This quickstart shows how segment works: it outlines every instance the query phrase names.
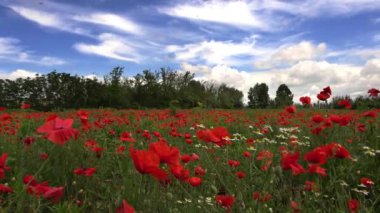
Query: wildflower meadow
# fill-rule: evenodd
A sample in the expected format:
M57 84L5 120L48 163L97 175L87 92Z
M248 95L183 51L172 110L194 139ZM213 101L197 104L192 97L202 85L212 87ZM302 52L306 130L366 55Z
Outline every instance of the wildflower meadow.
M61 112L44 112L34 111L32 106L25 104L19 110L1 109L0 117L0 209L5 212L380 212L380 134L379 109L351 110L347 103L340 103L348 109L335 110L310 107L310 97L301 97L302 106L289 106L282 109L264 109L260 110L244 109L237 110L199 109L133 110L93 109L68 110ZM318 93L319 100L327 100L332 92L329 87Z

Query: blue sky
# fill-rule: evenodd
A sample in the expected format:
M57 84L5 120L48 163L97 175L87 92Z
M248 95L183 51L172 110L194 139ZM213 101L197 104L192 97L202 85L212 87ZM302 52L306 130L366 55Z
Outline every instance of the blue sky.
M364 95L369 87L380 87L380 0L234 0L155 0L0 0L0 78L11 78L32 76L36 73L45 73L55 70L86 76L91 75L101 76L107 73L115 66L125 66L126 75L131 76L145 69L157 70L161 67L167 67L194 72L198 79L228 84L245 92L258 81L268 83L272 97L279 84L287 83L296 96L307 95L314 96L322 88L330 84L336 94Z

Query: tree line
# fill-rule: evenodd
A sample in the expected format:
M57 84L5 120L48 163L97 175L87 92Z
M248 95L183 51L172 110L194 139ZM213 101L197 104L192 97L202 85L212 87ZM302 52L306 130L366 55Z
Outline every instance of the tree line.
M166 108L170 107L189 108L199 107L212 108L239 108L243 107L243 92L224 84L220 85L211 82L194 80L194 75L189 72L184 72L174 71L168 68L162 68L157 71L145 70L138 74L132 77L123 77L124 67L115 67L110 73L104 76L103 80L64 73L54 71L44 75L37 75L33 78L19 78L15 80L4 79L0 79L0 106L10 108L19 108L21 104L26 103L30 104L33 109L46 111L51 110L60 110L72 108L97 108L102 107L119 108Z
M54 71L44 75L37 75L33 78L19 78L15 80L0 79L0 107L18 108L24 103L28 103L34 109L42 111L85 108L135 108L139 109L150 108L222 108L229 109L245 107L243 103L243 92L223 84L219 85L212 82L196 80L193 73L176 71L169 68L162 68L157 71L145 70L132 77L124 77L124 67L115 67L111 72L104 76L102 80L64 73ZM248 90L248 108L280 108L294 104L293 100L294 96L286 84L282 84L278 87L275 98L271 99L268 94L269 88L265 83L257 83ZM324 103L324 107L331 108L339 108L337 103L341 100L348 99L352 102L354 109L379 108L380 104L379 98L375 99L360 96L353 100L348 97L334 97L330 103Z

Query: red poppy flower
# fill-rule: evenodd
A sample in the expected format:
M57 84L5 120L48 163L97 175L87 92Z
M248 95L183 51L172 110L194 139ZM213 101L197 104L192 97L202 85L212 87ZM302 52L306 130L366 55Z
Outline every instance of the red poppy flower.
M91 125L89 121L89 112L84 110L78 110L80 111L76 111L78 112L76 113L78 117L79 117L82 124L82 129L86 130L86 131L90 129L91 127Z
M285 107L285 111L291 114L292 114L296 112L296 106L294 105L289 106Z
M198 177L191 177L191 179L190 177L188 181L190 184L191 185L195 187L200 186L202 182L202 179Z
M24 184L27 184L26 189L29 194L37 196L41 196L42 195L45 199L50 200L57 204L63 195L64 191L64 187L53 187L49 186L47 181L41 182L43 183L38 183L36 178L34 176L30 175L26 175L23 180Z
M246 158L249 158L253 155L248 151L244 151L243 154Z
M135 213L135 209L125 200L123 198L122 204L116 209L116 213Z
M313 173L318 174L324 177L327 176L326 171L327 170L323 168L316 164L309 164L309 168L308 171L309 173Z
M120 137L120 140L123 142L135 142L137 141L133 138L131 133L129 132L123 132Z
M96 172L96 168L78 168L74 170L74 174L79 175L87 176L91 176Z
M283 169L283 170L287 170L291 169L293 175L298 175L305 172L305 169L298 163L299 155L300 155L299 152L290 153L284 152L282 155L281 161L281 165Z
M358 210L360 206L360 204L358 200L355 199L351 199L347 201L347 205L351 213L356 213Z
M351 155L350 154L347 149L340 144L336 143L329 143L331 144L327 145L326 149L330 151L328 152L332 152L335 158L343 159L345 158L352 159Z
M320 126L312 129L311 130L312 134L317 135L318 135L322 132L324 128Z
M321 92L321 93L318 94L317 97L319 100L324 101L326 101L329 97L330 99L330 95L326 94Z
M41 160L45 160L48 159L49 155L46 153L41 153L39 156Z
M366 128L366 125L365 124L357 123L356 126L357 130L361 132L365 132L366 130L365 126Z
M326 163L327 158L327 154L325 149L321 147L318 147L312 150L313 151L308 152L304 155L304 159L310 163L319 164L317 165L322 165Z
M293 201L291 201L291 207L294 213L295 212L300 212L301 210L297 202Z
M186 154L181 156L181 160L183 163L187 163L191 161L191 156Z
M332 93L330 86L328 86L322 89L324 90L322 92L326 93L327 94L331 95Z
M62 196L63 196L64 192L64 187L47 187L46 191L43 193L43 197L48 200L52 200L54 203L58 203Z
M168 180L167 179L167 173L159 167L160 163L160 159L158 155L154 152L149 150L136 150L132 148L130 148L130 154L134 163L136 169L142 174L150 174L160 181Z
M306 180L304 186L304 190L307 191L312 191L314 189L315 183L315 182L310 181Z
M206 173L205 169L198 165L199 166L195 167L194 171L195 175L200 176L202 176L206 174Z
M226 128L222 127L217 127L210 130L210 129L201 130L197 131L197 137L201 140L205 141L206 142L211 142L216 144L219 146L223 146L227 143L226 142L230 136Z
M262 164L261 169L263 171L267 171L272 162L273 153L267 150L263 150L259 152L256 158L256 160L260 160L259 161L263 160L264 162L264 164Z
M186 169L181 165L175 165L173 166L174 165L170 166L170 170L174 177L182 181L187 181L190 175L190 171L187 169Z
M242 179L246 177L246 174L244 172L240 171L239 171L235 173L236 177L240 179Z
M0 184L0 193L4 194L8 194L13 192L12 188L10 188L10 187L3 184Z
M236 167L240 165L240 162L238 161L232 160L228 160L228 165L232 167Z
M315 114L315 116L314 114L312 118L311 116L311 121L315 123L322 123L324 121L324 117L319 114Z
M67 119L63 120L58 117L56 117L52 120L48 121L38 128L37 131L39 133L45 133L47 138L48 139L54 143L60 144L62 145L72 138L77 138L79 133L78 130L72 128L73 120L74 119Z
M272 199L272 195L268 193L264 195L261 199L262 202L267 202L271 200Z
M374 181L368 178L364 177L363 176L360 180L361 184L365 185L366 187L370 187L374 185L375 184Z
M33 144L35 140L35 138L33 137L27 137L23 139L23 144L28 147L29 146Z
M252 198L252 199L257 201L258 200L260 199L260 192L256 191L254 193L253 191Z
M362 112L364 113L362 114L364 117L368 117L375 118L377 117L377 112L375 110L371 110L371 111Z
M351 116L349 115L344 115L346 116L341 116L340 118L339 125L342 126L346 126L350 124L351 120Z
M300 99L299 99L302 104L308 106L312 105L311 104L311 98L307 96L303 96L305 97L300 97Z
M352 106L349 99L343 99L345 100L341 100L338 102L338 106L342 107L346 109L351 109Z
M0 121L11 121L13 118L10 114L6 113L2 114L0 117Z
M324 88L317 96L318 99L322 101L326 101L329 97L330 99L330 97L332 93L331 89L328 85L328 87Z
M162 163L166 163L169 165L178 165L179 163L180 153L178 149L179 148L169 146L166 142L158 141L160 142L156 142L149 144L149 150L154 152L159 156L161 164Z
M11 168L5 165L8 155L7 153L3 153L1 157L0 158L0 177L1 181L3 179L5 179L5 170L10 171L11 171Z
M234 202L235 201L234 196L230 195L216 195L216 203L222 206L227 208L231 208L233 206Z
M159 132L155 131L154 130L153 134L155 137L160 138L161 136L161 134Z
M372 97L377 97L380 92L378 89L372 88L368 90L369 95Z

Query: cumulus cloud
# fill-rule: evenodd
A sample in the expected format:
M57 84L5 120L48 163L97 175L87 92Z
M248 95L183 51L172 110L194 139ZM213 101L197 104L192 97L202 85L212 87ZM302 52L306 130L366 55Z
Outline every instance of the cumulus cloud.
M250 72L244 71L225 65L217 65L209 68L207 72L200 72L196 69L207 69L202 66L194 66L189 70L190 64L187 64L181 69L204 74L198 75L196 79L203 80L209 80L220 84L225 83L242 91L245 96L245 102L247 102L247 93L250 87L252 87L257 83L266 83L269 87L269 93L272 98L275 98L275 93L279 85L286 83L295 95L294 101L298 102L298 98L305 95L311 96L313 101L317 101L316 95L324 86L331 86L334 96L350 95L355 98L358 95L366 95L367 89L380 85L380 59L373 60L368 61L364 66L357 66L345 64L340 64L330 63L326 61L312 61L314 60L301 61L287 68L279 69L273 69L263 72Z
M211 68L209 66L205 65L193 65L189 63L185 62L182 62L180 65L182 71L188 71L192 73L199 74L199 75L208 74L211 70Z
M66 63L66 61L62 59L56 57L48 56L43 56L37 55L28 50L27 50L20 45L20 41L19 40L15 38L5 37L0 37L0 60L10 61L24 63L28 63L41 65L46 66L57 65L61 65Z
M22 69L18 69L11 72L4 72L0 71L0 79L7 79L14 80L18 78L26 78L30 77L31 78L35 77L36 74L40 74L37 72Z
M380 78L380 58L375 58L370 60L366 63L361 71L361 75L368 78L369 80L375 78Z
M286 44L281 46L275 50L268 59L256 61L254 64L257 68L262 69L266 69L274 67L274 66L289 65L296 63L300 61L308 60L317 59L323 55L326 51L327 47L325 43L320 43L316 45L309 41L302 41L296 44Z

